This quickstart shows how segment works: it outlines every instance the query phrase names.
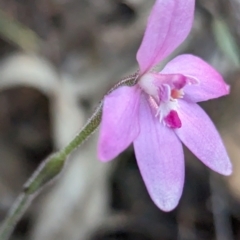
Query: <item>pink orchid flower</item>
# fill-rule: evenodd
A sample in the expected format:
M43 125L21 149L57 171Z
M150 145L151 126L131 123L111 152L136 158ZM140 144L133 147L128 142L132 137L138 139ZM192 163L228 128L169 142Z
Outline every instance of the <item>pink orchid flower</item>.
M219 97L229 93L229 88L219 73L204 61L197 57L189 54L181 55L169 62L161 72L150 71L154 66L166 57L182 43L189 33L193 23L195 0L157 0L152 10L143 40L137 54L140 71L137 84L131 87L125 86L119 88L105 96L98 148L98 157L103 161L108 161L114 158L123 151L133 142L138 165L147 189L154 203L162 210L169 211L176 207L182 194L184 179L184 157L182 143L186 145L203 163L213 170L224 175L229 175L232 171L232 166L219 134L209 117L196 103Z

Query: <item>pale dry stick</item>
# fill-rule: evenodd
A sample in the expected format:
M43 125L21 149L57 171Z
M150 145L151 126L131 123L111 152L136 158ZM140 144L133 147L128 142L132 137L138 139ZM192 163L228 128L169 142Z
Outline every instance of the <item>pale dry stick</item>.
M77 136L63 149L43 161L24 186L23 191L17 199L12 208L9 212L6 218L3 222L0 228L0 240L8 240L15 226L20 219L31 202L36 195L61 172L64 166L68 156L90 136L96 130L99 125L101 121L102 114L103 100L102 100L93 114ZM130 76L121 81L110 90L108 94L117 88L123 86L131 86L136 84L138 73Z

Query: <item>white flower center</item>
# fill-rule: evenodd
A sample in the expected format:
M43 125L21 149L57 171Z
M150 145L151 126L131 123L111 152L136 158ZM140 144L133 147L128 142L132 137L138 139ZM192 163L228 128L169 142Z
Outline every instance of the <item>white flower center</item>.
M182 89L187 83L186 77L182 75L163 75L159 74L149 73L142 76L138 83L143 90L146 94L150 95L152 104L150 104L155 106L156 112L155 117L159 117L159 121L165 125L171 128L177 128L181 127L181 122L178 115L178 110L179 106L178 103L178 99L183 97L184 93ZM154 100L154 105L153 103Z

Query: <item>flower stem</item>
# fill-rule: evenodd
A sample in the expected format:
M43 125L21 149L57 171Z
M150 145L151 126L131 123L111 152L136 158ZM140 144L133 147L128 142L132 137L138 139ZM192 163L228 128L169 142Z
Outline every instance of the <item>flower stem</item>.
M68 156L71 153L81 144L96 130L99 125L101 121L102 109L102 101L92 116L85 125L80 132L65 148L54 154L44 161L43 161L24 186L23 191L17 199L13 206L8 215L2 224L0 228L0 240L8 240L15 226L24 213L26 209L31 202L32 199L36 196L40 189L50 182L60 173L64 166Z
M12 207L11 212L10 210L9 214L3 223L0 229L0 239L3 240L8 239L16 224L21 217L25 210L29 204L29 196L23 193L17 199L15 203Z

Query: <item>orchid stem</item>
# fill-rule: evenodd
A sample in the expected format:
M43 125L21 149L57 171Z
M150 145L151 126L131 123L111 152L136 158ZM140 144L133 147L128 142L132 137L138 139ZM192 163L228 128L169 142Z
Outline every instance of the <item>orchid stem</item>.
M20 194L15 203L9 213L9 215L5 220L0 230L0 239L3 240L8 239L16 224L23 214L29 203L29 196L25 194Z
M65 149L61 152L60 153L66 156L67 156L80 145L96 130L99 125L101 121L102 109L103 104L101 101L99 105L92 116L88 121L85 126L82 130L68 145Z
M23 191L19 196L13 206L10 210L6 218L3 222L0 228L0 240L8 240L15 226L22 216L34 197L39 193L41 189L54 179L62 170L69 155L71 153L80 145L96 130L99 125L101 121L102 109L102 101L92 116L88 121L77 136L63 149L51 156L47 160L43 161L24 186Z

